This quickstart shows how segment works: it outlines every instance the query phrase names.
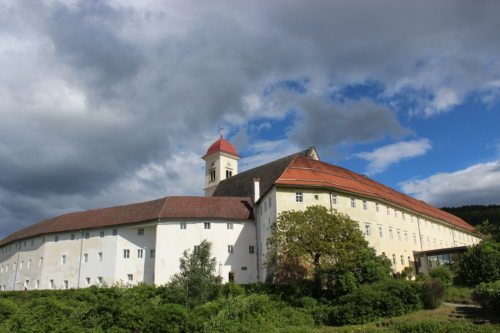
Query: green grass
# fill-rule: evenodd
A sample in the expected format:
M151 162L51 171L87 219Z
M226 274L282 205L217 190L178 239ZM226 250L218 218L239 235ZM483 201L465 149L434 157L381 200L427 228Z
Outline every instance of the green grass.
M307 328L303 327L297 328L289 328L279 332L302 333L348 333L352 332L361 333L369 333L373 332L378 333L384 332L391 333L489 333L500 332L500 324L493 324L487 323L474 325L473 320L482 319L486 317L474 318L459 318L452 315L458 310L454 307L442 306L434 310L426 310L418 311L399 317L387 319L383 319L363 325L355 325L339 327L332 327L326 326L315 328Z
M454 286L447 288L444 301L446 301L444 302L463 304L473 304L472 297L471 299L471 294L473 290L472 288L464 287L456 287Z

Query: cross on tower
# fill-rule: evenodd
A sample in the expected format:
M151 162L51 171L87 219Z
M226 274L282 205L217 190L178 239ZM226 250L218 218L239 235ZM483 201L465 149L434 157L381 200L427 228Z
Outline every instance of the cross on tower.
M220 133L220 137L222 138L223 137L223 133L224 127L220 126L219 126L218 130Z

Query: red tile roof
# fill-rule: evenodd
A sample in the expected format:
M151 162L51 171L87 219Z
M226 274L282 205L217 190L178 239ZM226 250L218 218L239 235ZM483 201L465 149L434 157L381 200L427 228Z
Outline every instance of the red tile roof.
M367 177L343 168L320 161L305 157L297 156L291 162L278 179L276 179L275 184L280 185L306 186L309 187L323 187L341 190L373 198L387 201L394 204L414 211L429 217L447 222L457 227L472 232L476 231L473 227L460 218L432 206L422 201L398 192L386 186L372 180Z
M218 140L213 143L208 149L206 153L203 157L204 158L214 153L219 152L223 152L239 157L239 155L236 149L230 142L226 140L221 136Z
M1 241L0 245L4 245L13 241L33 237L44 234L73 231L114 226L134 223L174 218L185 219L194 218L247 220L253 218L251 198L239 197L200 197L186 196L184 197L167 197L151 201L120 206L70 213L51 218L11 234Z

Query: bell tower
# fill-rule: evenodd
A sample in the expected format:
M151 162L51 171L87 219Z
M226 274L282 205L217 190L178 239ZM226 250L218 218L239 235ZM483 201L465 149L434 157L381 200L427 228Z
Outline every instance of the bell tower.
M206 153L202 158L205 162L205 188L204 186L205 196L211 196L215 190L219 182L237 174L238 172L238 161L240 157L235 147L228 141L224 139L221 132L220 138L209 147Z

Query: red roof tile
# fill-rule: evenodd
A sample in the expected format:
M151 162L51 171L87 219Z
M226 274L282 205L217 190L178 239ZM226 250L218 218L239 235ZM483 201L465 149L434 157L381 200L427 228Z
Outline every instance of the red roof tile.
M472 232L476 231L473 227L460 218L432 206L422 201L398 192L369 178L346 169L313 159L297 156L293 160L288 167L274 183L278 185L292 185L314 187L323 187L341 190L373 198L381 199L430 217L447 222L457 227Z
M239 155L236 149L230 142L226 140L221 136L221 137L210 146L207 151L203 158L217 152L223 152L239 157Z
M156 220L162 218L178 218L182 219L195 218L226 219L244 220L252 219L252 204L250 198L234 197L167 197L151 201L120 206L70 213L48 219L16 232L8 236L0 242L0 246L16 240L33 237L44 234L72 231L77 231L85 229L100 228Z

